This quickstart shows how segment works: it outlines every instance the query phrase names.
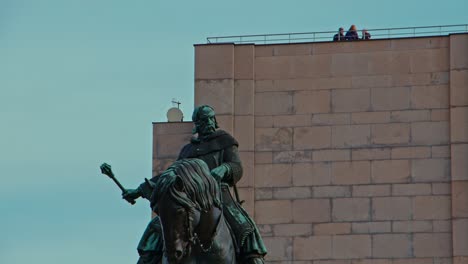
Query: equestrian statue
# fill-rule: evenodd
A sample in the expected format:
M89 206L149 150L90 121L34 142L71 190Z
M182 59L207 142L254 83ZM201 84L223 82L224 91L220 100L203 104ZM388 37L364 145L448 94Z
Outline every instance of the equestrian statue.
M219 129L213 108L207 105L203 105L195 108L192 117L194 124L193 134L198 134L190 142L182 148L177 161L161 174L145 181L135 189L124 189L115 178L110 165L105 163L101 165L101 171L113 179L123 191L122 196L127 202L134 204L136 199L142 197L150 201L151 208L157 215L149 223L142 237L138 246L139 257L138 264L192 263L205 264L262 264L267 251L255 223L242 207L235 184L242 178L243 170L238 151L238 142L228 133ZM232 186L236 199L232 197L230 190Z

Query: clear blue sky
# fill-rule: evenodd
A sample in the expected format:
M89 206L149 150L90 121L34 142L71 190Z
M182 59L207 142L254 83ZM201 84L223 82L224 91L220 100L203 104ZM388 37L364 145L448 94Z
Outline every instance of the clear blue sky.
M468 0L428 1L336 1L301 0L291 1L227 1L89 0L0 0L0 263L65 263L72 264L93 263L134 264L137 258L136 245L150 217L148 202L139 200L134 207L120 199L120 192L110 180L99 173L99 164L105 161L112 164L116 174L125 186L136 187L145 177L151 177L152 121L165 121L165 112L171 105L172 98L180 99L185 116L189 117L193 106L194 53L193 44L204 43L207 36L295 32L326 31L355 24L359 27L376 28L467 23Z

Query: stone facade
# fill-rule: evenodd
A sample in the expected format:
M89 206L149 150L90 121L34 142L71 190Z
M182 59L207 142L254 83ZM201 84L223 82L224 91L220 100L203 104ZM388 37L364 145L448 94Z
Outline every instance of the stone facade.
M341 264L468 263L468 34L455 34L451 36L350 42L264 45L244 45L224 44L195 46L195 105L210 104L215 108L220 126L231 133L239 140L245 175L239 185L247 209L255 218L269 250L268 263L309 264ZM154 123L153 174L157 174L175 159L178 151L190 136L192 124L188 123Z

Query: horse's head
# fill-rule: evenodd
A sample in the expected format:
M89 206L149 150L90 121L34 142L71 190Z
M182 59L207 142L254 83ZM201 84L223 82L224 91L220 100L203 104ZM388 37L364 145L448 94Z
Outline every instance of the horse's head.
M206 164L202 161L198 159L188 159L175 162L169 169L160 176L155 187L155 191L152 199L156 206L161 222L163 231L165 250L165 254L170 263L181 263L185 258L191 254L191 248L196 239L194 230L198 226L200 219L201 211L208 211L213 206L219 206L219 189L217 183L212 177Z

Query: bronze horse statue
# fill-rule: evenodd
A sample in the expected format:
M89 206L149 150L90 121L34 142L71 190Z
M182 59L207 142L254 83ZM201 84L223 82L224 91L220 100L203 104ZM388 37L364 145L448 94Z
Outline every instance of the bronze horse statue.
M211 175L208 167L205 162L199 159L182 159L174 163L171 167L158 177L151 200L152 208L159 216L163 230L164 244L164 254L162 263L205 264L221 263L226 264L236 264L236 250L230 231L222 212L220 185Z

